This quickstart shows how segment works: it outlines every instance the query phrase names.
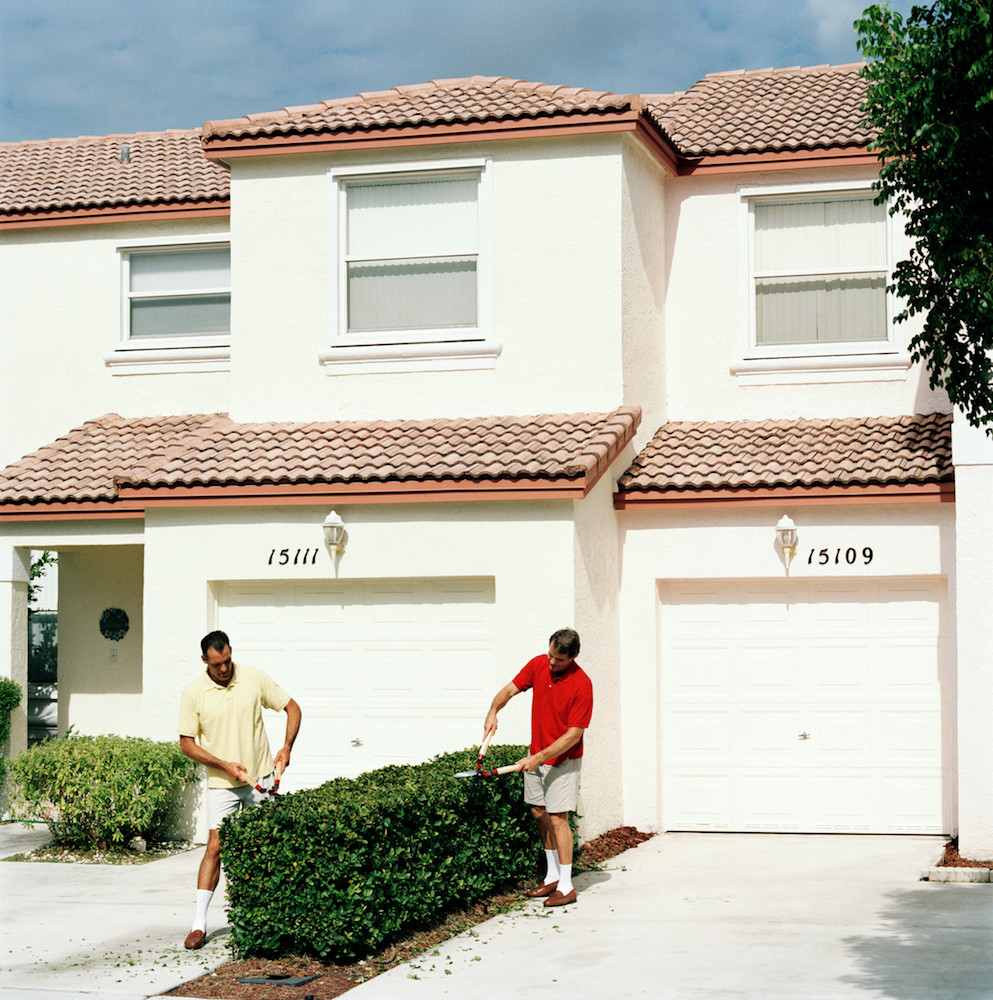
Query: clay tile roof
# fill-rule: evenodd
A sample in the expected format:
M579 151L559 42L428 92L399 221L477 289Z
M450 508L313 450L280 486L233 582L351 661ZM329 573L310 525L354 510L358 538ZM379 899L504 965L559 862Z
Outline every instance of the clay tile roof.
M543 117L643 109L640 97L496 77L474 76L469 78L438 80L325 101L318 104L204 123L203 135L208 147L211 140L377 130L443 124L532 119Z
M173 449L190 441L218 418L204 415L127 419L111 414L85 423L41 449L0 471L0 504L15 502L40 503L58 501L80 502L116 499L115 478L130 473L133 469L167 459Z
M644 98L649 112L669 137L680 154L689 157L719 154L866 146L873 137L861 108L867 86L860 76L861 63L838 66L799 67L710 74L680 95L648 95Z
M641 418L639 407L622 407L612 412L406 421L291 423L234 423L224 414L131 419L112 414L90 421L0 472L0 507L116 499L119 489L167 490L176 487L321 483L340 484L401 482L584 481L592 485L631 439Z
M120 206L146 206L182 202L226 202L230 196L228 168L205 159L198 131L176 131L0 143L0 214Z
M663 425L619 480L620 492L690 493L695 490L739 490L751 488L902 485L947 482L953 479L950 414L820 420L778 420L727 422L674 422Z

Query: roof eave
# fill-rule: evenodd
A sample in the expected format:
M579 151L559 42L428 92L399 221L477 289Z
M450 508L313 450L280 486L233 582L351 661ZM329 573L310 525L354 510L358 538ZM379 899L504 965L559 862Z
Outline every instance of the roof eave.
M429 145L628 132L637 133L672 172L676 173L676 156L668 142L642 110L625 109L591 114L565 114L534 118L392 126L378 129L355 129L344 131L304 131L285 134L238 136L205 136L203 141L204 153L208 160L227 162L233 159L272 155L322 153L347 149L372 149L405 146Z
M227 218L230 214L230 199L197 200L142 204L118 205L77 206L51 209L12 211L0 213L0 228L9 229L45 228L83 225L162 221L180 219Z
M759 506L843 505L849 503L867 504L952 503L956 500L954 478L934 482L844 485L840 484L810 486L797 484L787 486L692 489L618 490L613 496L614 510L640 510L663 507L685 507L704 508L742 505Z
M840 147L806 149L751 151L736 153L718 153L695 156L680 154L678 170L679 177L697 174L745 173L769 170L808 169L820 167L836 167L866 164L878 165L879 157L866 146L846 146Z

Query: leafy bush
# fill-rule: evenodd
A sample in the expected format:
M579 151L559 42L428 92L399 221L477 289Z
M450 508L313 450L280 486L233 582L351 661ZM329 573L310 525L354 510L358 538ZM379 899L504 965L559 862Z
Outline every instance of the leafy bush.
M48 740L26 751L10 763L11 803L16 818L46 821L57 843L77 847L120 847L138 835L149 841L156 841L178 803L182 788L199 777L198 766L181 753L178 742L157 742L133 737L71 735L59 740Z
M5 772L5 762L2 755L10 733L10 717L12 712L20 704L22 693L20 686L15 682L7 678L0 678L0 786L2 786Z
M539 851L533 821L523 801L520 775L458 780L452 773L474 768L477 752L468 750L444 755L419 766L391 766L350 779L337 779L227 818L220 827L235 951L242 957L299 953L334 960L351 960L381 948L412 929L436 921L446 910L481 898L509 880L533 874ZM487 767L514 762L526 753L522 746L490 747Z

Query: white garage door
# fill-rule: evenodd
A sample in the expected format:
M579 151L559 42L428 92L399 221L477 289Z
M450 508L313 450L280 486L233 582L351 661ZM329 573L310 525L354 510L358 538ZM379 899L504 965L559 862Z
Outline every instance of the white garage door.
M947 774L954 744L943 702L950 703L950 667L945 638L945 586L943 581L836 581L826 582L673 582L662 585L663 807L667 830L930 833L945 833L952 783Z
M235 661L256 666L271 674L301 705L304 720L282 790L315 786L332 777L349 777L388 764L421 762L438 753L468 747L480 740L483 719L496 686L493 668L493 617L494 587L491 579L332 582L226 583L219 587L218 625L230 635ZM283 744L286 715L266 713L266 727L274 750Z

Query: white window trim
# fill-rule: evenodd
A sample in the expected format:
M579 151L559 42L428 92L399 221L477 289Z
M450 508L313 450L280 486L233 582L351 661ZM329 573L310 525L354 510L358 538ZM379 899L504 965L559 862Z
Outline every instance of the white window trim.
M113 327L118 330L116 342L104 356L105 364L116 374L137 374L228 371L230 367L230 333L213 339L202 337L173 337L151 338L146 341L129 339L129 280L128 259L131 252L208 248L231 245L230 235L224 234L192 237L181 236L119 241L114 245L113 258L117 276L117 294Z
M764 200L816 201L832 195L874 195L871 181L761 186L738 185L739 208L739 357L730 368L740 383L757 385L791 383L904 380L911 365L909 350L897 341L894 325L895 305L892 294L886 293L887 340L883 341L847 341L843 343L756 345L755 265L754 221L753 205ZM886 215L886 281L890 281L894 266L894 219Z
M328 283L330 329L327 347L318 352L318 359L330 374L363 374L414 371L471 370L493 368L502 348L493 336L493 308L492 157L478 157L385 164L368 164L329 168L328 175L331 192L329 203L330 261ZM390 175L398 179L450 174L459 171L479 172L477 209L479 241L477 251L477 326L465 330L441 329L347 334L346 241L346 190L347 182Z

